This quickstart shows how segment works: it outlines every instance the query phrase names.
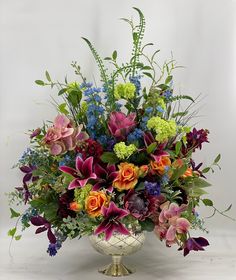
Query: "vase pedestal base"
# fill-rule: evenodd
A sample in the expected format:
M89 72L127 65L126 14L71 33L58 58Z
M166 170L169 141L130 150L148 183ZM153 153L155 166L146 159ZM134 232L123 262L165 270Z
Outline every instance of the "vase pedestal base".
M135 272L135 270L133 269L127 268L121 261L121 256L112 256L112 263L106 267L104 268L99 269L99 272L105 275L110 276L116 277L123 276L127 276Z

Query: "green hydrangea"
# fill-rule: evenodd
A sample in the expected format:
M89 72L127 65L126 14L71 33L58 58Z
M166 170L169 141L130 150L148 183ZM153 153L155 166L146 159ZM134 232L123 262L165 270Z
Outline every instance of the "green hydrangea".
M155 138L158 142L162 143L166 141L170 138L175 136L177 131L177 126L174 120L167 121L159 117L152 117L147 123L147 128L154 131L156 133L156 137Z
M93 185L88 184L86 185L82 188L76 188L74 191L74 197L76 202L81 206L81 210L85 208L84 207L85 200L89 194L90 190L91 192L92 186Z
M121 84L116 85L114 92L114 97L118 100L122 98L127 99L127 100L130 99L134 98L136 89L134 84L127 82L129 83Z
M135 145L133 144L131 144L127 146L124 141L119 143L115 144L114 149L113 149L116 155L119 159L126 159L130 157L137 149Z

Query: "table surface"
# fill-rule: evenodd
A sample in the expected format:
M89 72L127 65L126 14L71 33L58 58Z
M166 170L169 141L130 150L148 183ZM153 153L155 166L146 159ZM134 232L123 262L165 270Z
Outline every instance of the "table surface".
M45 252L47 245L47 240L42 234L37 236L28 235L20 241L14 242L11 251L12 257L9 256L8 248L9 246L9 239L5 238L0 238L0 280L55 280L104 279L110 278L98 273L97 269L109 263L110 257L100 255L92 249L86 238L79 240L72 240L65 243L56 257L49 257ZM216 236L207 235L210 245L205 252L193 252L188 257L183 257L181 252L177 252L177 247L167 248L154 235L148 234L145 244L142 250L131 256L125 257L124 261L128 266L136 268L136 273L126 277L121 277L118 279L143 279L147 280L152 279L158 280L159 279L170 280L174 279L189 280L212 280L236 280L236 241L235 243L236 232L231 232L221 233Z

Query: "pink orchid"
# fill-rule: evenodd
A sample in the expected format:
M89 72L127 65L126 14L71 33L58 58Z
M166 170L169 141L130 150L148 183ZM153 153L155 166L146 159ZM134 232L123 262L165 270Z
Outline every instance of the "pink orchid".
M93 157L90 157L85 160L85 162L79 155L76 159L76 169L66 166L62 166L58 169L65 173L72 175L75 179L69 184L68 189L74 189L80 187L84 187L87 183L89 179L96 179L97 177L98 176L94 173L93 172Z
M171 203L171 205L169 201L165 203L161 206L162 211L159 216L159 222L155 229L156 234L160 237L161 240L166 238L167 245L170 245L176 242L176 233L182 234L187 233L190 228L190 222L185 218L181 218L181 213L186 210L187 206L187 205L183 204L180 206L175 203Z
M112 112L110 115L110 117L108 123L108 127L110 132L113 136L119 140L125 140L126 136L130 133L130 131L134 129L136 125L135 118L136 118L136 114L134 113L132 113L126 116L124 113L120 112Z
M129 235L130 233L128 229L120 222L121 219L129 214L129 212L123 209L117 207L115 203L111 201L108 208L107 208L103 206L101 210L103 215L105 218L103 222L99 225L95 231L96 236L97 235L103 232L105 233L105 240L109 240L114 232L116 231L120 233L125 235Z

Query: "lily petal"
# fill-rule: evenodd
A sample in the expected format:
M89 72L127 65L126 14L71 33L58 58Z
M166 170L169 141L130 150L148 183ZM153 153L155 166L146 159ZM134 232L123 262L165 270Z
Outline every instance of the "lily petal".
M76 178L78 177L78 175L77 171L73 168L66 166L62 166L58 168L60 169L59 170L63 172L71 175Z

